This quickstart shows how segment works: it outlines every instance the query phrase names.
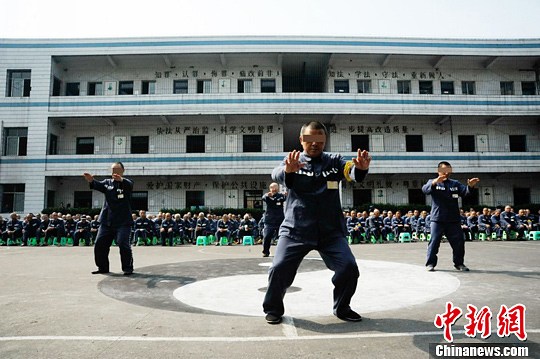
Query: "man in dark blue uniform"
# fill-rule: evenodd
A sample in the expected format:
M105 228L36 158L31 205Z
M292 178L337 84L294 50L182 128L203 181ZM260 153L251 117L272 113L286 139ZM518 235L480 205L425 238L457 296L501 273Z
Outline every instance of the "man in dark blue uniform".
M478 229L480 233L485 233L487 236L489 241L491 239L490 237L492 232L492 228L490 210L487 208L483 208L482 212L483 213L478 216Z
M449 178L452 172L452 166L447 162L443 161L438 164L438 177L430 180L421 188L426 195L431 195L432 199L431 218L430 217L431 229L431 239L428 246L426 266L428 271L433 271L437 263L437 255L443 234L445 234L453 250L453 261L456 269L462 271L470 271L464 264L464 257L465 253L463 231L462 233L460 222L460 213L458 201L459 197L464 197L470 194L471 188L475 186L480 180L477 178L467 179L467 186Z
M323 152L328 132L321 122L311 122L304 125L300 132L300 141L304 151L300 152L295 150L289 153L284 160L272 173L273 180L287 187L288 191L285 218L280 228L279 239L272 265L269 271L269 283L262 307L266 315L266 321L270 324L277 324L281 322L284 311L283 299L287 290L292 284L301 261L311 250L317 250L328 268L335 272L332 281L334 285L334 315L343 320L350 321L360 321L362 317L350 308L350 301L356 290L359 272L355 257L352 253L346 239L348 234L341 206L339 190L339 182L344 179L348 181L361 181L367 173L371 159L367 151L358 150L357 156L350 161L346 161L342 156Z
M131 206L130 202L133 188L133 182L122 176L124 172L124 165L120 162L116 162L111 166L112 172L112 178L105 179L101 181L95 180L93 175L89 173L83 173L85 179L89 184L90 188L104 193L105 197L105 202L100 214L99 220L100 224L94 248L95 262L98 269L91 274L102 274L109 273L109 262L108 255L114 238L119 246L123 275L131 275L133 272L133 260L131 246L129 238L133 221L131 211Z
M80 220L76 224L76 225L73 237L73 246L79 246L79 242L84 239L85 246L89 246L91 242L91 234L90 230L91 228L91 224L89 220L90 216L82 215Z
M171 213L165 213L165 219L161 222L160 231L161 246L166 246L167 244L171 247L175 246L174 245L174 233L176 229L176 225L172 217Z
M286 198L284 194L279 192L279 185L275 182L270 184L269 188L269 192L263 195L262 199L266 204L266 211L264 215L263 244L263 257L268 257L270 253L271 240L275 237L284 218L284 205Z
M38 233L41 221L35 217L33 213L29 213L26 217L24 222L23 223L23 239L22 246L27 246L28 244L28 240L33 237L38 238Z

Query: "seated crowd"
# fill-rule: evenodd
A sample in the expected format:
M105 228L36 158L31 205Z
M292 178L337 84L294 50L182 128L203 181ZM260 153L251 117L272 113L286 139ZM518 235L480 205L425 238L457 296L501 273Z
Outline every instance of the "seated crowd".
M258 222L247 212L243 217L235 214L225 214L219 218L214 214L201 212L197 216L193 216L191 212L184 214L159 213L155 216L147 216L146 211L140 211L138 216L134 214L131 235L131 244L136 245L154 245L171 246L188 243L196 244L196 238L202 236L212 239L216 245L240 244L245 236L251 236L254 244L256 239L260 240L260 235L262 231L263 221ZM17 213L12 213L7 221L0 216L0 245L14 245L19 243L23 246L71 245L75 246L82 245L90 246L94 244L100 224L96 215L93 220L90 216L78 214L73 215L54 212L49 216L45 214L35 216L31 212L21 220Z
M204 236L217 245L225 245L240 244L245 236L251 237L255 242L260 243L265 217L258 222L247 212L243 217L232 213L224 214L220 217L214 214L201 212L195 216L190 212L183 214L159 213L155 216L147 216L146 211L140 211L138 216L134 214L130 241L134 245L154 245L171 246L188 243L195 244L198 237ZM30 213L21 220L17 213L12 213L6 221L0 215L0 245L37 245L41 246L54 245L93 245L100 225L97 216L63 214L54 212L49 216L45 214L37 215ZM344 212L350 243L364 243L372 240L397 241L401 233L408 233L414 240L428 238L430 233L430 215L425 211L411 210L405 213L374 209L371 213L352 210ZM461 225L465 240L476 240L482 232L487 239L525 239L526 233L533 231L540 231L540 209L536 215L527 209L520 209L516 214L511 206L506 206L504 210L484 208L480 214L473 209L466 211L461 210Z
M381 213L377 208L369 213L365 211L361 212L353 210L344 212L346 219L350 243L364 243L372 240L397 241L401 233L406 232L415 240L422 238L428 239L430 234L430 215L425 211L411 210L404 214L399 211L394 212L385 210ZM472 208L468 211L461 210L461 226L465 240L471 241L478 238L480 233L484 233L487 239L525 239L525 232L540 231L540 226L539 222L540 212L536 215L532 213L527 209L520 209L516 215L511 206L506 206L504 210L483 208L482 213L478 213Z

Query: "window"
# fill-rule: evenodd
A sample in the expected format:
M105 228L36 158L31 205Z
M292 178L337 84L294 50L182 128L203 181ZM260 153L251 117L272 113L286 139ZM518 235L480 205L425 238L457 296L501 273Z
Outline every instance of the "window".
M211 80L197 80L197 93L211 93L212 91Z
M371 93L371 80L358 80L357 83L358 89L358 93Z
M536 83L533 81L525 81L521 83L522 90L522 94L525 95L536 95Z
M58 136L54 135L55 134L50 134L49 137L49 141L48 154L50 155L54 155L58 154Z
M372 190L370 189L353 189L353 207L355 208L359 208L363 206L369 206L372 202Z
M370 151L369 142L369 135L351 135L351 152L357 152L358 149Z
M203 191L186 191L186 208L190 209L191 210L196 210L200 208L200 207L204 207L205 199L205 192Z
M419 81L419 93L422 94L433 94L433 85L432 81Z
M6 156L27 156L27 136L28 128L4 128L4 145L3 154Z
M61 80L55 77L54 76L53 81L52 96L60 96L61 86Z
M474 81L462 81L462 94L467 95L474 95L476 94L475 83Z
M244 208L263 208L262 203L262 199L263 191L261 190L245 190L244 193Z
M46 201L48 209L49 208L55 207L55 201L56 191L52 190L48 190L47 192L47 196Z
M120 81L119 84L119 90L118 94L121 95L133 95L134 91L134 82L132 81Z
M20 213L24 211L25 189L25 184L4 184L0 186L1 192L2 206L0 212L3 213L20 212Z
M189 153L204 153L205 151L205 136L203 135L190 135L186 136L186 152Z
M136 154L149 153L149 136L131 136L131 152L132 154Z
M261 152L261 135L243 135L243 152Z
M141 93L144 94L155 94L156 81L142 81L142 89Z
M76 142L76 154L94 154L94 138L92 137L77 137Z
M252 80L248 79L239 79L238 82L238 93L251 93L252 91Z
M186 80L175 80L173 83L173 93L176 94L187 94L188 92L188 81Z
M75 191L74 194L74 199L73 204L74 202L74 208L92 208L92 191Z
M454 82L452 81L441 81L441 94L448 95L452 95L455 93L454 88Z
M422 190L423 189L408 189L408 200L409 204L413 204L424 205L426 204L426 201L425 196Z
M500 84L501 95L514 95L514 83L511 81L501 81Z
M80 92L80 83L76 82L70 82L66 83L65 95L68 96L79 96Z
M479 205L479 193L478 188L471 188L470 190L470 194L467 196L462 198L462 207L464 208L468 208Z
M103 95L103 86L102 82L89 82L88 85L88 89L87 94L90 96L99 96Z
M473 135L459 135L458 138L458 144L459 146L458 151L461 152L475 152L475 136Z
M349 81L347 80L334 80L334 92L337 93L349 93Z
M6 97L29 97L31 88L31 70L7 70L7 82Z
M514 205L520 205L529 204L531 203L530 188L513 188Z
M524 135L509 135L509 148L510 152L526 152L526 136Z
M406 135L406 151L409 152L423 152L423 140L422 135Z
M261 79L261 92L264 93L275 93L276 91L276 84L275 79Z
M397 86L398 94L410 94L411 92L411 82L408 80L398 80L397 82Z
M131 202L131 206L132 210L138 211L143 210L148 211L148 192L146 191L133 191L132 194Z

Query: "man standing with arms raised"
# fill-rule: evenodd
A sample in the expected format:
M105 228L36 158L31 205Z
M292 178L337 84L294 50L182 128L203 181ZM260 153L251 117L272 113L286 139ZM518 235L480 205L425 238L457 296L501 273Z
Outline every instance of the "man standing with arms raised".
M133 222L130 203L133 187L133 181L123 177L124 167L121 162L116 162L111 166L112 174L112 178L96 181L91 173L83 173L85 180L89 183L90 188L104 193L105 197L105 202L99 217L100 226L98 231L94 248L95 262L98 269L91 274L104 274L109 273L109 261L108 256L113 240L116 239L120 252L123 275L131 275L133 272L133 260L131 246L129 237Z
M269 276L268 288L263 303L263 309L266 314L266 321L270 324L279 324L285 311L283 300L286 291L292 284L301 261L311 250L317 250L328 268L335 272L332 281L335 287L333 313L339 318L346 321L361 321L361 316L350 308L350 301L355 292L359 275L359 270L346 238L348 233L341 206L339 191L339 182L344 179L348 181L361 181L367 173L371 159L367 151L358 150L357 156L350 161L346 161L342 156L323 152L326 143L327 133L325 126L319 122L308 122L300 130L300 141L304 151L291 151L281 164L273 170L272 177L274 181L287 187L288 193L285 217L279 231L279 239Z
M438 164L438 177L434 179L430 179L422 188L424 194L432 196L431 220L431 239L428 246L426 265L427 271L433 271L438 261L437 255L442 237L445 234L453 250L453 257L454 267L460 271L469 271L468 267L464 265L465 245L463 231L461 228L459 204L458 201L459 197L465 197L469 195L471 190L480 180L476 178L467 179L467 186L455 180L449 178L452 173L452 166L447 161L443 161Z

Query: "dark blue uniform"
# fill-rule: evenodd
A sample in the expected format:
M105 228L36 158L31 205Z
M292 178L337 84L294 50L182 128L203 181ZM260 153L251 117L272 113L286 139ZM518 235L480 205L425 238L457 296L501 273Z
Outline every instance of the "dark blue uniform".
M87 246L89 246L91 241L91 233L90 231L91 227L91 223L84 217L83 216L84 219L79 220L76 224L76 225L73 238L73 244L74 246L78 246L81 239L84 239L86 247Z
M306 163L303 168L294 173L285 174L285 160L273 170L272 177L274 181L287 187L288 193L285 217L279 231L279 239L272 265L269 271L269 283L262 307L266 314L282 317L284 313L283 299L287 289L292 284L298 268L303 258L312 250L318 250L327 267L335 273L332 279L334 286L334 314L349 311L351 299L356 290L359 270L346 238L348 234L341 206L338 183L348 175L352 180L361 181L368 172L352 167L352 171L345 174L345 169L351 167L340 155L323 153L319 157L311 158L304 153L300 154L300 162Z
M453 261L455 266L460 266L464 265L464 258L465 252L463 232L461 228L461 219L458 201L459 197L464 197L469 195L470 191L469 187L455 180L448 179L439 184L432 185L433 180L429 180L422 188L424 194L432 196L432 206L430 215L431 231L431 239L429 243L427 254L426 266L437 266L437 255L443 234L445 234L453 250Z
M133 273L133 260L131 246L129 238L131 228L133 221L130 202L133 187L133 183L130 179L123 178L122 182L111 179L105 179L101 181L94 180L89 183L91 189L104 193L105 197L105 202L100 214L99 219L100 225L96 239L94 250L96 264L100 272L109 272L109 261L108 256L112 242L115 238L119 247L121 260L122 270L125 273Z
M284 205L286 198L284 194L278 192L270 196L267 194L263 195L262 199L266 204L266 211L264 215L263 244L263 255L268 256L270 252L271 241L277 234L280 226L284 218Z
M152 236L154 232L154 224L151 220L146 217L139 217L134 221L133 226L134 232L133 237L133 241L135 245L142 236L144 244L147 244L147 238Z
M38 233L40 226L41 221L38 219L34 217L33 217L29 220L27 219L23 224L23 246L29 245L28 244L28 239L34 237L38 238L39 237Z
M171 218L167 219L167 218L162 221L160 231L161 244L162 246L166 246L168 241L169 246L174 246L174 234L176 229L176 225L175 221Z

